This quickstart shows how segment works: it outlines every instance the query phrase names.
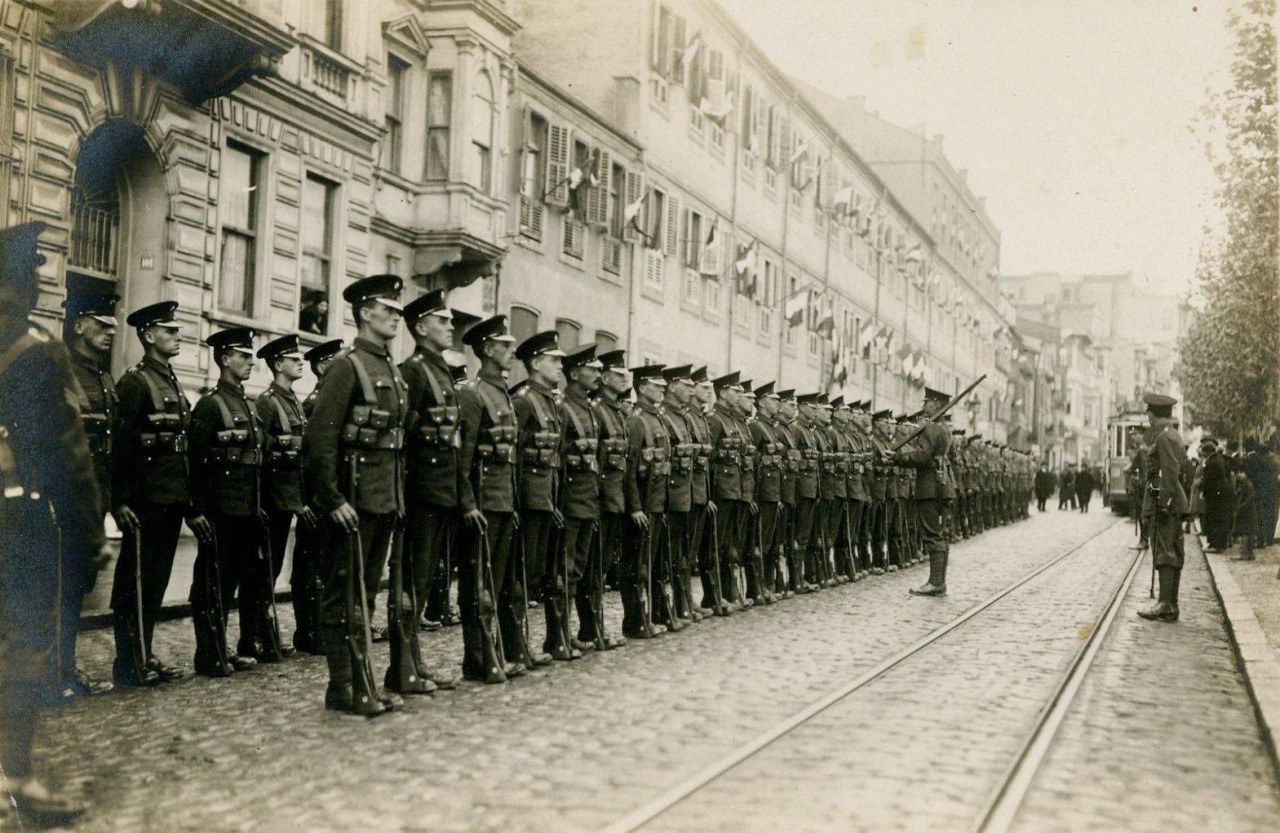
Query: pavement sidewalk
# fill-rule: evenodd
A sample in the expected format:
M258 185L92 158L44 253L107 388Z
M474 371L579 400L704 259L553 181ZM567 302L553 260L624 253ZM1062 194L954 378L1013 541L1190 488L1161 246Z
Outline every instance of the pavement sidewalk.
M1279 774L1280 759L1277 755L1276 741L1280 734L1280 545L1256 550L1253 561L1231 560L1240 553L1237 545L1224 553L1205 553L1206 559L1225 614L1239 663L1248 683L1262 733ZM1201 536L1187 536L1187 546L1203 550L1205 545Z

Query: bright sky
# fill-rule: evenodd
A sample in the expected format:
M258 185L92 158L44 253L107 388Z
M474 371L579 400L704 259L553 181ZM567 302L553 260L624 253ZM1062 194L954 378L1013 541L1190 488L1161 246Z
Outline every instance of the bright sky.
M1168 291L1185 291L1193 276L1204 223L1212 214L1213 173L1189 123L1205 102L1207 86L1223 87L1232 51L1224 3L1213 0L973 0L720 0L721 4L783 70L840 96L865 95L868 107L904 127L924 123L929 134L941 133L952 166L968 169L971 188L987 198L988 212L1002 233L1002 271L1114 272L1132 269Z

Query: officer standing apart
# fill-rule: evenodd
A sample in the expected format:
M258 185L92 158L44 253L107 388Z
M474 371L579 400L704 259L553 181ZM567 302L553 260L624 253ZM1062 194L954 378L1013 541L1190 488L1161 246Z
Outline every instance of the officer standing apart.
M930 565L930 578L924 586L910 590L911 595L928 596L941 596L946 594L946 573L949 554L949 538L945 523L946 507L954 494L947 466L951 436L949 428L934 419L937 414L950 401L946 393L925 387L924 416L926 423L916 441L894 453L893 461L916 469L914 498L917 517Z
M519 471L519 511L523 564L522 591L526 604L530 598L538 598L544 605L546 633L542 654L526 656L526 665L543 666L551 659L566 661L580 658L581 654L564 643L561 618L569 612L564 610L563 535L564 518L558 506L561 427L558 405L554 392L561 378L563 353L558 346L558 334L554 330L535 334L516 346L516 357L523 362L529 375L527 382L512 399L520 454Z
M292 386L303 376L303 359L296 334L289 334L270 341L258 351L258 357L265 361L273 377L272 383L256 400L255 409L266 438L264 465L262 471L262 502L266 515L272 581L268 590L272 593L283 567L289 531L296 515L300 524L296 539L302 539L301 527L315 525L315 513L303 502L302 465L302 442L307 421ZM261 617L258 621L259 633L273 625ZM288 656L294 649L280 645L281 653ZM265 604L257 609L259 614L265 614L268 609ZM295 572L299 547L295 541ZM274 623L277 635L279 623Z
M211 544L213 532L208 520L192 509L186 456L190 406L169 363L181 351L180 326L175 317L178 302L165 301L136 310L125 321L133 327L146 352L141 362L123 375L116 385L120 401L118 429L113 447L112 498L116 505L112 514L123 529L120 554L116 563L111 604L114 615L116 655L114 666L115 683L136 686L183 678L185 671L158 660L151 651L154 628L170 578L183 517L201 545Z
M265 661L278 661L278 628L263 611L270 565L261 559L266 517L259 502L263 436L255 413L242 388L251 375L255 357L250 329L233 328L211 334L207 340L221 374L215 388L198 402L192 414L189 445L190 487L193 506L213 524L213 540L198 549L190 594L196 639L195 669L202 675L221 676L252 667L260 656ZM229 653L226 632L229 606L238 588L241 594L239 643L235 653ZM274 633L258 632L259 620L265 620Z
M1145 444L1142 470L1146 478L1141 514L1146 526L1155 566L1160 578L1158 604L1137 612L1141 618L1160 621L1175 621L1179 618L1178 597L1180 576L1184 561L1184 544L1181 527L1182 516L1188 511L1188 502L1180 480L1181 463L1185 458L1185 448L1172 420L1172 409L1178 400L1159 394L1144 395L1150 424L1149 441Z
M49 333L27 319L38 296L37 267L46 261L37 251L37 237L46 224L30 223L0 232L0 527L5 531L0 537L0 765L5 793L0 796L0 819L16 812L20 828L23 824L62 825L79 816L81 809L54 795L32 772L31 749L38 707L58 681L52 678L58 644L60 593L59 562L72 565L70 575L82 577L106 562L102 518L87 442L75 405L75 380L67 352Z
M329 536L322 573L325 577L319 619L330 676L324 702L327 708L372 716L403 704L399 696L379 690L369 678L369 613L372 609L395 528L404 515L402 443L407 411L405 386L388 350L401 322L401 280L393 275L378 275L352 282L342 295L352 306L358 332L353 345L337 356L321 381L312 418L307 426L304 477L314 505L327 516ZM361 672L360 689L353 688L357 671Z
M293 645L295 649L314 654L322 654L319 633L319 602L322 589L322 579L319 572L320 555L323 539L319 517L310 500L310 491L303 488L303 503L313 520L309 525L304 519L296 531L290 582L295 616L295 630ZM306 457L305 421L309 421L314 411L315 400L320 381L335 357L342 348L342 340L334 339L322 343L310 349L303 355L317 379L317 384L301 405L304 422L303 442L301 456L304 461Z
M104 518L111 506L111 457L118 403L114 382L109 372L110 355L117 326L115 311L119 296L83 287L76 291L69 285L67 298L63 305L67 312L64 339L71 353L72 369L79 387L79 408L89 447L99 498L99 515ZM97 575L97 570L85 570L83 561L75 564L65 558L70 553L64 552L64 576L60 667L64 675L62 689L63 695L82 696L109 692L113 686L109 681L93 679L76 666L75 656L79 617L85 596L92 591Z

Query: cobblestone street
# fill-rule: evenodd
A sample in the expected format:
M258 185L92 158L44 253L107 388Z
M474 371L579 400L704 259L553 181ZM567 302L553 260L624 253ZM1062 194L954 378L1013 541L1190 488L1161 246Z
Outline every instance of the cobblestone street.
M1106 513L1049 512L954 547L949 596L940 601L909 598L905 590L922 579L918 568L695 626L684 633L535 673L498 689L472 684L411 702L404 711L369 722L323 710L324 661L308 657L218 680L193 679L152 691L125 691L47 715L40 736L41 763L93 807L81 830L595 830L604 826L712 763L1062 552L1118 521ZM1127 527L1120 523L978 617L657 819L654 829L966 829L1076 646L1129 563ZM1025 809L1028 830L1116 826L1140 815L1153 829L1208 829L1273 829L1280 816L1267 762L1197 550L1180 625L1150 625L1133 618L1132 607L1145 601L1145 579L1135 584L1097 667ZM193 643L188 619L161 624L157 639L164 657L188 663ZM453 667L461 660L458 631L423 634L432 661ZM86 633L82 652L96 673L109 666L109 633ZM1162 816L1153 810L1175 792L1200 805L1196 814ZM1186 678L1173 696L1157 700L1154 686Z

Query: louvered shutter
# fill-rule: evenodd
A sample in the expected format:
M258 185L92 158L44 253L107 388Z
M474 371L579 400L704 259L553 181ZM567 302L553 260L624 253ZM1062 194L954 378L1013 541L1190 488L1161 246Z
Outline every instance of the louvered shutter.
M608 219L610 179L612 171L611 157L607 150L599 149L594 152L594 169L596 173L598 184L591 187L588 195L587 222L597 226L608 226Z
M669 59L670 75L670 80L674 83L680 84L685 82L687 68L684 66L683 53L687 45L686 40L687 20L682 16L675 16L672 27L671 52Z
M743 83L741 135L743 148L753 148L753 143L750 139L752 128L754 123L752 113L755 104L753 86L749 83Z
M696 267L698 263L696 234L694 228L694 210L686 208L684 215L683 247L681 247L683 254L682 262L687 266Z
M640 199L644 192L643 176L641 172L626 170L625 175L625 202L627 206L634 205ZM635 223L627 223L624 219L623 239L632 242L637 241L640 237Z
M549 204L567 207L569 200L569 192L568 177L572 145L570 128L549 123L545 189L545 201Z
M514 190L523 196L537 196L526 194L525 167L531 133L531 110L526 105L523 109L519 132L516 145L518 150L513 168L514 178Z
M790 131L790 126L789 119L779 113L777 134L778 150L775 163L775 170L781 171L783 167L789 158L791 152Z
M664 251L667 256L674 256L678 254L679 232L679 200L673 195L668 195L666 231L666 237Z

